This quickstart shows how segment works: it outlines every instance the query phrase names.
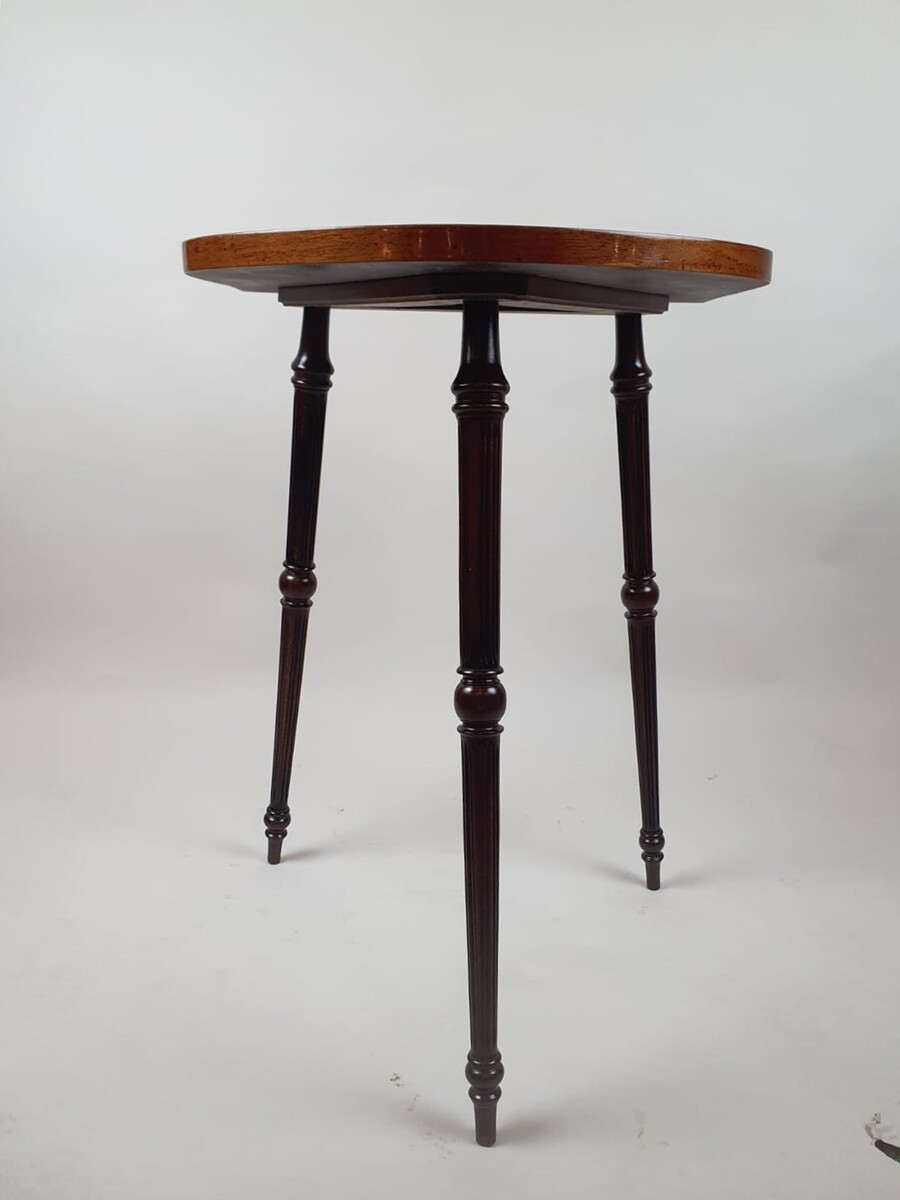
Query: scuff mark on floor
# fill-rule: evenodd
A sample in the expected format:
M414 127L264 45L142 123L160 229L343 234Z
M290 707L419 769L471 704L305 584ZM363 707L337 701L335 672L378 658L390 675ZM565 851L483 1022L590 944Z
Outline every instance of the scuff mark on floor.
M453 1152L446 1138L432 1130L428 1129L423 1132L420 1136L424 1143L435 1147L440 1153L443 1158L447 1159Z

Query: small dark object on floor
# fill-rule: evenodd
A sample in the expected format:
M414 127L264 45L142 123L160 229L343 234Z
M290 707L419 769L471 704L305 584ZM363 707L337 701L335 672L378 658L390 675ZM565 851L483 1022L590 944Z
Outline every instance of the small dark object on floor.
M900 1147L884 1141L880 1139L875 1139L873 1145L885 1155L895 1161L900 1162Z

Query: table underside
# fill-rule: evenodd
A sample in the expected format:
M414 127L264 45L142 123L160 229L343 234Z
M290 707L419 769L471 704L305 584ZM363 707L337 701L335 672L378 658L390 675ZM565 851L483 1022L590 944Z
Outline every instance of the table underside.
M356 308L455 310L469 299L496 300L503 311L572 312L611 314L616 312L663 313L671 301L698 303L763 286L762 280L669 270L534 264L486 264L474 269L469 265L438 263L361 263L327 264L303 263L293 264L242 266L190 271L191 276L252 292L276 293L284 305Z

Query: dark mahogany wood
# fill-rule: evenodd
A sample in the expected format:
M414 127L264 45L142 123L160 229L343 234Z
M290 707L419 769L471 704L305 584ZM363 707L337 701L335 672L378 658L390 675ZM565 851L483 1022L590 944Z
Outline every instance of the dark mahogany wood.
M651 388L651 372L644 355L641 315L620 313L616 317L616 362L610 378L616 407L625 571L621 596L626 609L642 821L639 842L646 867L647 888L655 891L660 888L660 866L665 842L659 814L657 703L655 637L656 604L659 594L652 563L648 398Z
M617 353L611 378L616 407L625 566L622 599L626 609L642 821L639 841L649 889L659 889L664 840L659 814L655 623L658 592L652 560L648 422L649 369L643 351L642 314L663 313L671 303L698 303L764 286L771 278L771 252L745 243L597 230L528 226L411 224L205 236L183 242L184 271L190 276L250 292L275 293L284 305L304 308L300 348L294 363L294 417L287 547L280 583L283 609L271 800L265 816L269 863L278 863L291 817L288 800L310 606L315 592L314 549L326 405L333 370L327 353L330 308L462 309L462 356L452 388L458 425L460 666L455 701L461 739L466 918L471 1041L466 1070L478 1144L493 1146L504 1069L497 1043L499 884L499 747L506 702L500 667L500 531L502 432L508 390L499 355L499 311L614 313Z
M460 720L471 1045L466 1071L475 1112L476 1141L490 1147L496 1139L496 1108L504 1071L497 1042L499 878L499 744L507 696L500 678L500 531L502 428L509 388L500 364L498 306L496 301L467 301L464 306L461 363L452 387L458 424L459 472L459 546L460 680L455 692L455 710Z
M314 552L327 397L333 369L328 353L329 309L311 307L304 309L299 350L293 364L294 404L286 553L280 580L282 615L271 796L265 819L269 864L278 864L290 820L289 793L309 615L316 584Z
M668 309L668 300L664 295L563 280L511 271L482 271L468 270L397 277L365 279L356 282L312 284L279 288L280 303L289 306L300 306L325 302L330 307L350 308L361 307L394 309L426 308L444 311L461 309L466 300L483 299L496 300L502 310L541 312L575 312L610 315L620 311L635 311L643 313L662 313Z

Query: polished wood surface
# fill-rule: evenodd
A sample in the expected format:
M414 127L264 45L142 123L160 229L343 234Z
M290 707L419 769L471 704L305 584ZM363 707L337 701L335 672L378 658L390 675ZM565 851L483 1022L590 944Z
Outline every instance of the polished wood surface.
M508 389L499 354L499 310L605 313L615 315L616 357L611 377L616 409L625 569L621 595L626 610L642 822L639 839L649 889L658 890L665 840L660 826L655 639L657 591L652 552L648 402L651 374L643 349L642 315L663 313L671 302L703 301L765 285L771 274L771 253L745 244L593 231L523 227L454 225L369 227L270 234L237 234L194 239L184 244L185 270L191 275L251 291L276 293L282 304L303 309L300 349L293 363L294 413L287 547L281 579L282 625L271 799L265 817L270 863L278 863L291 817L288 799L310 607L316 588L314 552L327 394L333 374L327 347L331 307L462 309L462 355L452 388L458 428L460 677L453 701L460 722L470 1040L466 1070L478 1144L494 1144L504 1067L498 1047L499 753L506 699L500 662L500 529L502 434Z
M282 614L272 778L270 802L264 817L270 864L278 864L291 816L289 796L309 615L317 585L314 557L319 492L327 397L333 371L328 352L329 309L309 308L304 311L298 353L293 362L294 404L286 551L280 580Z
M461 723L464 847L471 1043L466 1070L475 1115L476 1141L488 1147L496 1140L496 1111L504 1070L497 1044L499 877L499 747L507 696L500 678L500 535L502 432L509 388L500 363L498 305L493 301L467 301L463 311L461 363L452 387L458 424L460 680L455 691L455 711Z
M365 296L332 298L326 289L332 285L358 284L424 275L459 275L488 266L495 273L547 278L580 285L642 292L674 302L699 302L765 285L771 277L771 252L759 247L735 242L608 231L529 226L464 225L369 226L285 232L221 234L190 239L183 244L184 268L189 275L250 291L277 292L285 288L317 286L322 289L314 303L333 306L369 306ZM431 307L425 302L408 301L409 306Z
M639 838L649 890L658 890L665 841L659 816L658 743L655 633L656 606L659 596L652 559L648 396L651 390L651 372L644 354L641 315L620 313L616 318L616 359L611 378L616 409L625 570L621 596L626 611L642 823Z

